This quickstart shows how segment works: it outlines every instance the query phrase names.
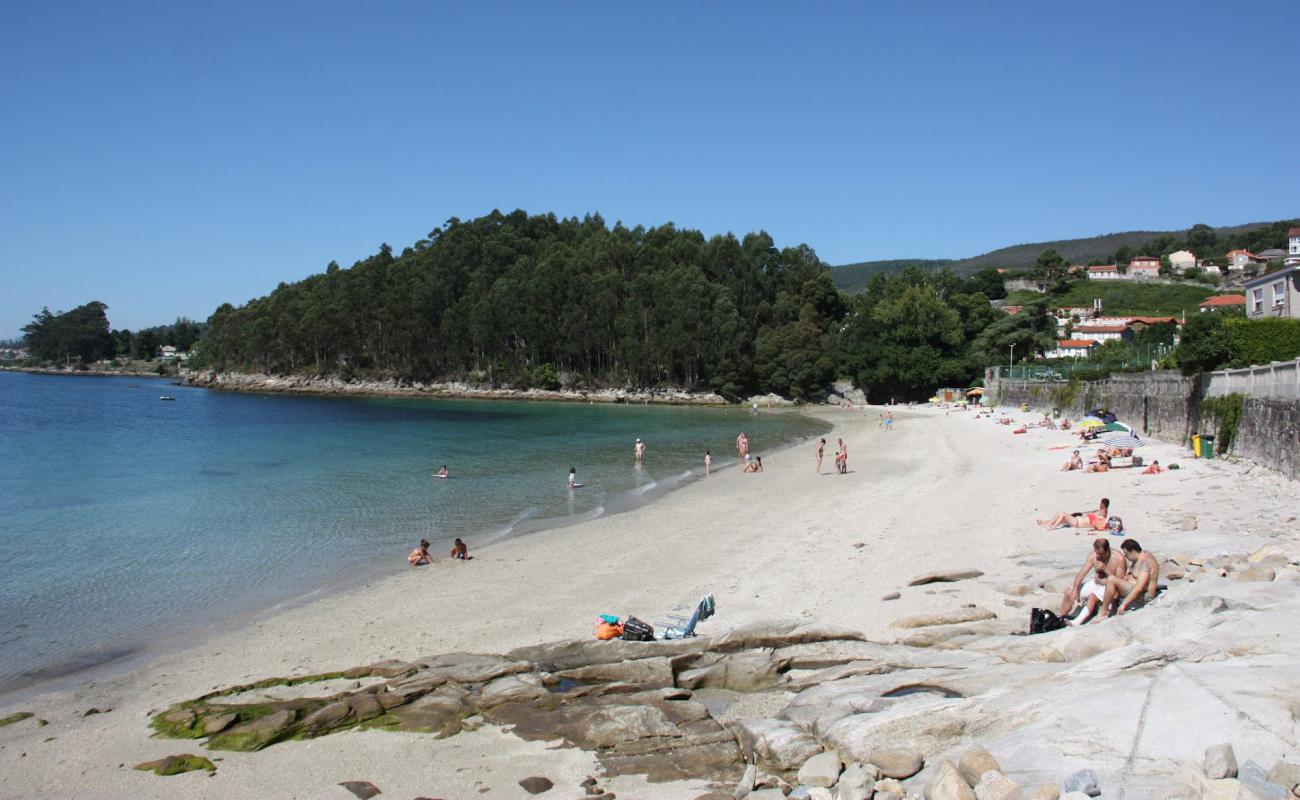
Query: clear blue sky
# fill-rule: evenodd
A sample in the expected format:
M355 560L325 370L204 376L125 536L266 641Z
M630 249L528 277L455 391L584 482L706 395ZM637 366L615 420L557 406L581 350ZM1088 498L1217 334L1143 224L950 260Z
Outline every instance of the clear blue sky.
M578 215L594 211L629 224L675 223L712 233L767 229L781 245L808 242L829 263L896 257L960 257L1015 243L1129 230L1235 223L1300 215L1300 62L1294 2L700 3L34 2L7 0L0 15L0 338L14 335L43 304L59 311L95 298L108 303L114 327L143 327L185 315L204 320L220 302L241 303L338 261L346 267L389 241L398 251L452 216L471 218L496 208Z

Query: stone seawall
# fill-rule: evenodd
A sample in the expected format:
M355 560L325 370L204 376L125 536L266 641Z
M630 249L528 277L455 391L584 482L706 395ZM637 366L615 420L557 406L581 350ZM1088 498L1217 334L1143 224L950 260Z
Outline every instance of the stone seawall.
M990 379L986 385L994 402L1000 405L1027 405L1032 408L1048 412L1059 409L1063 417L1078 418L1098 408L1108 408L1141 434L1183 444L1189 442L1199 423L1199 381L1172 371L1117 374L1106 380L1086 382L1036 382Z
M1140 434L1189 446L1193 434L1215 434L1213 420L1201 419L1201 380L1172 371L1116 374L1106 380L1087 382L1028 382L989 377L985 383L992 403L1010 406L1028 405L1032 409L1048 412L1059 410L1063 417L1077 418L1099 408L1109 409ZM1245 397L1238 433L1229 452L1246 460L1272 469L1292 479L1300 479L1300 398Z

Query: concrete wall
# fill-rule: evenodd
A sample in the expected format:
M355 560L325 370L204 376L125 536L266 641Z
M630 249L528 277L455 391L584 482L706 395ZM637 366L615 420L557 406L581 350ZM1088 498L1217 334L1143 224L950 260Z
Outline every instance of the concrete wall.
M1236 393L1251 396L1300 397L1300 359L1239 369L1216 371L1203 375L1203 396L1210 397Z
M1048 412L1059 408L1063 416L1075 419L1097 408L1108 408L1140 434L1189 446L1192 434L1215 434L1215 420L1201 418L1201 379L1169 371L1155 372L1116 374L1107 380L1080 383L1008 381L988 375L985 383L991 402L1001 405L1017 406L1025 402L1032 409ZM1240 426L1230 451L1234 455L1277 471L1293 479L1300 479L1300 397L1258 397L1246 396Z
M1108 408L1138 433L1178 443L1188 443L1199 422L1199 381L1172 371L1115 374L1108 380L1070 384L1066 382L1031 382L990 379L986 383L994 402L1000 405L1019 405L1026 402L1031 408L1046 411L1060 408L1062 416L1076 419L1097 408Z
M1231 451L1237 455L1275 470L1293 479L1300 479L1300 398L1248 397L1244 400L1241 424Z

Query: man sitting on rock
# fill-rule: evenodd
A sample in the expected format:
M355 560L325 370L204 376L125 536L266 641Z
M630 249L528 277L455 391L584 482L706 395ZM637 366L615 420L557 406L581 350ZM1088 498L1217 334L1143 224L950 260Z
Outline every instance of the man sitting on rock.
M1108 581L1111 577L1127 578L1127 563L1124 557L1112 551L1108 540L1104 538L1094 539L1091 552L1076 575L1072 585L1064 594L1059 617L1068 617L1079 604L1082 612L1070 623L1076 625L1085 624L1101 608L1106 596ZM1093 578L1085 579L1090 571L1095 573Z
M1144 551L1137 541L1130 538L1121 543L1121 551L1129 570L1126 576L1112 575L1107 579L1105 595L1102 602L1102 608L1108 610L1118 601L1117 615L1122 615L1129 609L1141 607L1156 597L1160 569L1158 559L1152 554Z

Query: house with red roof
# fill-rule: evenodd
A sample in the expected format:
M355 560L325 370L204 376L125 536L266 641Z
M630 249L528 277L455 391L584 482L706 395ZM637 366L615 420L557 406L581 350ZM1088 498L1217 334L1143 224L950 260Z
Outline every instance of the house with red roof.
M1090 280L1112 280L1121 278L1118 265L1103 265L1099 266L1091 266L1087 267L1087 275Z
M1049 359L1062 358L1089 358L1099 345L1098 341L1090 339L1063 339L1057 341L1055 348L1046 352L1045 357Z
M1263 259L1247 250L1237 249L1228 252L1225 257L1228 262L1228 270L1239 271L1243 270L1250 265L1265 262Z
M1086 339L1102 342L1113 340L1130 341L1133 337L1133 331L1130 323L1116 324L1079 323L1072 328L1072 337L1077 340Z
M1300 227L1289 229L1288 234L1288 255L1286 261L1286 265L1291 265L1295 263L1300 263Z
M1158 277L1161 264L1159 257L1141 256L1133 259L1129 262L1128 269L1128 277L1133 278L1153 278Z
M1199 305L1201 312L1214 311L1220 311L1230 309L1244 309L1246 302L1246 298L1242 295L1216 295L1208 298Z

